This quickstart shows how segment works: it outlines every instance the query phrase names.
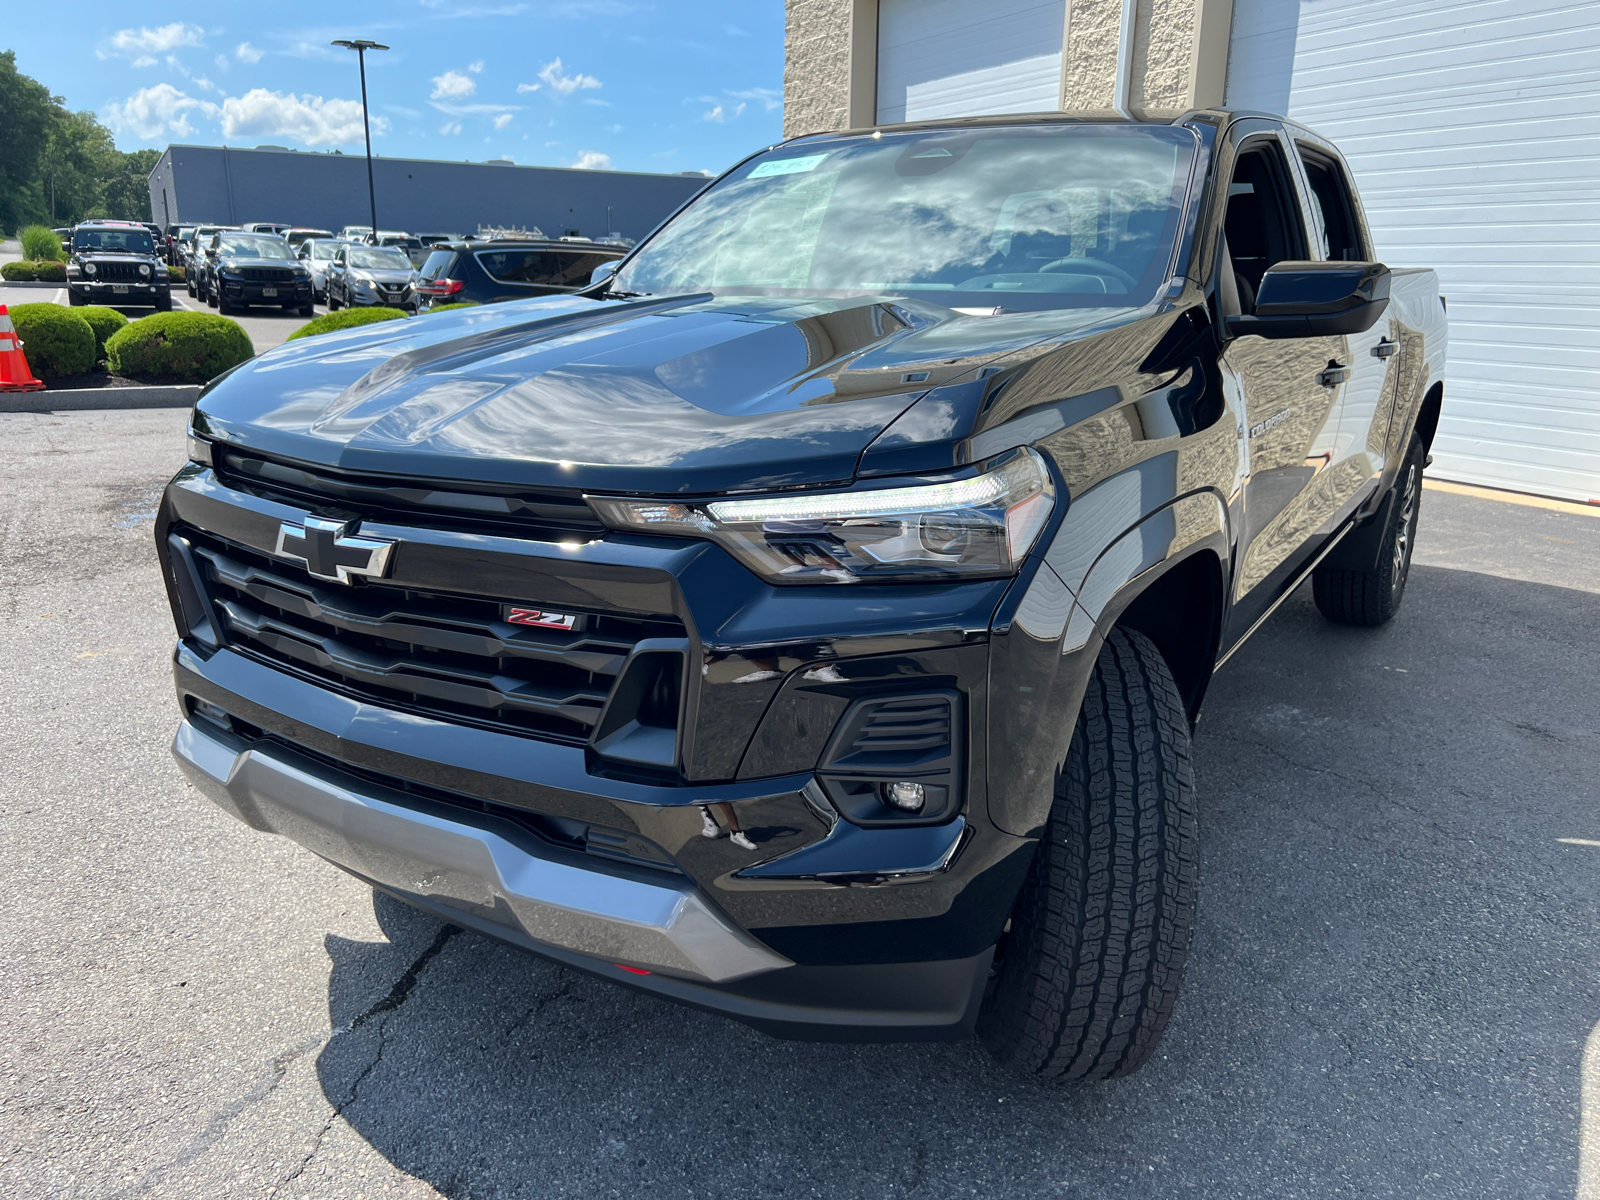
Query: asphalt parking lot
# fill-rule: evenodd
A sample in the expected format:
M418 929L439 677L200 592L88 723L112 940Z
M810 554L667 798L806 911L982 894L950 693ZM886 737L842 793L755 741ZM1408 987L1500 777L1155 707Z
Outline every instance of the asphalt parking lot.
M1186 990L1158 1057L1133 1079L1080 1089L1038 1085L1003 1074L975 1045L835 1046L788 1043L589 978L437 924L371 892L293 845L250 832L189 789L171 763L170 623L150 542L155 495L183 455L183 411L0 415L0 912L0 1194L23 1197L1162 1197L1600 1197L1600 642L1600 517L1427 491L1411 590L1398 621L1380 632L1331 627L1299 592L1217 676L1196 741L1202 801L1202 909Z

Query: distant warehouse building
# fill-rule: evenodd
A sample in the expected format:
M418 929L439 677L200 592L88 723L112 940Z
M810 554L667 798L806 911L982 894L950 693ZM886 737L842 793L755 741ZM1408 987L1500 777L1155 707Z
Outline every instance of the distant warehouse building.
M539 229L548 236L617 234L639 239L708 182L704 176L517 166L507 161L475 163L379 157L373 160L378 222L382 229L471 233L480 226ZM152 220L161 224L285 222L330 229L369 222L368 179L364 155L294 151L277 147L237 148L173 145L161 157L149 178Z

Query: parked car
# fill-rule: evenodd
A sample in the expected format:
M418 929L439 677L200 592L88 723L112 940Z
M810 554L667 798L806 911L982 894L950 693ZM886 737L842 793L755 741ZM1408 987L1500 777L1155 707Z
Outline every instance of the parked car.
M190 462L165 492L156 530L177 629L178 760L196 787L256 829L283 834L372 885L438 916L608 979L790 1036L874 1040L979 1036L1003 1064L1065 1080L1125 1076L1149 1058L1172 1016L1191 943L1199 851L1191 738L1213 670L1306 578L1324 616L1349 627L1384 625L1404 599L1427 455L1440 415L1448 327L1434 272L1381 264L1341 153L1302 124L1210 110L1163 122L995 116L797 138L751 156L711 185L584 292L373 327L268 352L217 381L194 406ZM1346 636L1306 648L1308 673L1331 652L1377 653ZM1228 745L1238 771L1262 748Z
M344 225L340 230L337 236L342 240L363 241L366 235L372 233L372 225Z
M564 242L540 239L527 241L459 242L434 246L419 272L416 290L425 303L493 302L570 292L587 285L593 272L602 265L620 260L624 250L591 243L580 247Z
M301 316L314 316L311 276L309 270L297 260L282 237L276 234L241 231L222 231L214 234L208 247L200 285L202 299L225 315L257 305L296 309Z
M463 240L461 234L448 232L426 232L415 235L424 248L430 248L436 244Z
M296 251L297 258L310 272L315 303L327 304L327 270L340 247L352 244L330 237L308 238L301 242Z
M290 246L298 250L299 246L308 239L331 239L335 236L331 231L312 227L296 227L290 229L283 235Z
M217 232L233 227L213 225L199 225L192 228L189 236L183 244L182 258L185 269L185 286L189 297L203 298L204 294L200 286L203 281L203 270L206 259L205 252Z
M107 221L84 221L73 228L67 265L67 282L70 305L102 304L120 306L148 306L163 312L172 308L169 273L157 250L154 234L142 223Z
M398 231L387 231L382 230L369 234L362 240L368 245L389 246L400 249L415 266L419 266L426 260L428 253L418 238L410 234Z
M341 245L326 268L326 289L328 309L335 311L342 307L366 307L379 306L401 308L414 314L417 310L418 301L412 286L416 268L399 248L351 244Z
M170 224L165 229L159 243L164 249L164 258L170 264L184 266L182 243L187 240L195 227L191 225Z
M293 226L285 223L259 222L245 225L241 227L244 231L256 233L264 233L282 235L288 232Z

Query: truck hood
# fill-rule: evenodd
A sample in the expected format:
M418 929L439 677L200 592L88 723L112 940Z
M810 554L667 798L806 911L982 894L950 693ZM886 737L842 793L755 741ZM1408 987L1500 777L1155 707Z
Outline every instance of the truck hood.
M287 343L220 378L204 391L193 418L199 433L268 455L319 466L416 478L558 489L660 494L697 494L848 481L864 448L930 388L972 377L988 360L1117 316L1108 309L1073 309L1000 316L964 316L948 309L906 301L729 299L703 295L601 301L572 296L506 303L399 320Z

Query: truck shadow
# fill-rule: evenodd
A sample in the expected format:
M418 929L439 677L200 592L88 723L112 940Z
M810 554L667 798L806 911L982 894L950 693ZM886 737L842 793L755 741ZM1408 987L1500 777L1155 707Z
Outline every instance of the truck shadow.
M1347 630L1324 623L1302 591L1217 676L1196 743L1202 802L1203 906L1184 996L1158 1057L1132 1079L1086 1087L1047 1086L1003 1073L976 1044L834 1045L789 1043L559 967L441 924L384 896L374 902L388 945L329 938L331 1041L316 1064L324 1093L346 1122L398 1167L451 1197L859 1195L863 1196L1574 1195L1581 1125L1599 1128L1579 1089L1585 1042L1600 1013L1600 730L1594 698L1600 595L1461 571L1416 566L1404 612L1384 631Z

